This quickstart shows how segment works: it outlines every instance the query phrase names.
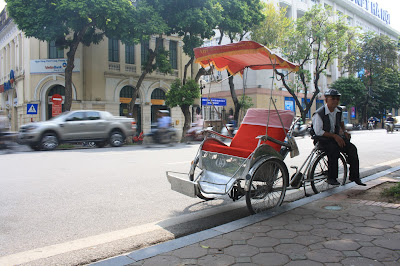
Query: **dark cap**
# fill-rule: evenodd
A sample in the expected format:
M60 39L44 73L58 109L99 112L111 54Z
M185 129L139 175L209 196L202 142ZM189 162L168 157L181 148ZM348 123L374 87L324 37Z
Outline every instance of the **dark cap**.
M329 89L325 91L324 96L341 96L341 94L335 89Z

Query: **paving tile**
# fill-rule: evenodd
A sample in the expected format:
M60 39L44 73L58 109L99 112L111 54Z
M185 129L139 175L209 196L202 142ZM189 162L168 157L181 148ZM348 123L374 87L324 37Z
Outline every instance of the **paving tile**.
M297 236L297 233L293 231L287 230L272 230L267 233L267 234L269 237L278 238L276 239L288 238L292 238Z
M248 244L252 246L260 248L273 247L281 243L280 242L278 239L270 237L256 237L247 241L247 245Z
M358 249L359 247L360 249L360 244L352 240L346 239L344 240L331 240L323 243L323 244L326 248L341 251L353 251Z
M233 245L235 246L231 246L224 249L224 254L229 255L236 258L241 257L251 257L259 253L259 249L256 247L255 247L248 245Z
M389 228L393 227L395 224L393 222L389 221L381 220L378 219L374 220L369 220L365 222L365 225L371 227L380 229Z
M269 266L279 265L283 265L288 262L290 261L289 257L285 255L277 253L260 253L251 258L253 262L259 265L265 265L267 261L268 263Z
M213 265L230 265L234 263L235 263L235 258L231 256L229 256L225 254L215 254L211 255L208 255L198 259L198 265L202 265L206 266Z
M368 258L382 262L384 261L388 261L389 262L398 260L400 255L398 252L392 250L379 247L363 247L358 250L358 251L362 256Z
M323 263L327 263L332 262L332 263L336 262L340 262L344 257L343 253L342 253L338 251L327 249L320 249L318 250L313 250L304 254L306 255L308 259L319 262Z
M374 244L377 246L384 248L390 249L392 250L396 250L400 251L400 239L387 239L385 240L374 240L373 243Z
M207 250L206 248L203 248L199 246L200 247L186 247L178 249L173 252L173 256L175 256L184 259L190 259L199 258L206 255L208 251Z
M357 233L365 235L373 236L377 236L385 234L385 232L383 230L371 227L364 226L366 227L360 227L354 228L354 231Z
M143 266L152 266L156 265L171 266L179 265L181 263L181 259L178 258L173 256L167 256L160 255L144 260Z
M294 243L305 245L309 245L317 243L324 241L324 238L322 237L316 236L310 235L312 236L298 236L294 238L293 239Z
M376 219L381 220L390 221L398 223L400 223L400 215L390 214L378 214L374 217L376 217Z
M200 242L200 246L201 245L211 248L220 249L225 248L231 245L232 245L232 240L219 238L214 238L210 239Z
M274 247L274 250L279 253L287 255L292 258L292 256L304 256L305 253L309 251L309 248L306 246L298 244L281 244Z

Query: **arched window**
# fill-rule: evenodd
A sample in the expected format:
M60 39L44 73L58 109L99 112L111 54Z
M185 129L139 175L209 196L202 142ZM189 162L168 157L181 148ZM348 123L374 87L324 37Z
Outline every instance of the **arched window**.
M159 99L164 100L166 99L165 94L165 93L162 89L158 88L157 88L152 92L151 97L151 99Z
M120 116L130 116L129 111L129 105L133 95L134 87L127 85L122 88L120 92ZM137 132L141 132L142 128L141 124L141 110L140 105L136 104L135 104L133 112L133 116L135 117L137 125ZM137 93L136 99L140 98L139 94Z

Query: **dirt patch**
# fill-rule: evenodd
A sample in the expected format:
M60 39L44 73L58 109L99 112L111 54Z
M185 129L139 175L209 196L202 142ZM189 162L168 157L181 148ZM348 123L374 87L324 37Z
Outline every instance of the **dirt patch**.
M369 189L360 191L355 191L349 195L348 194L349 198L361 199L366 200L372 201L383 202L393 203L400 204L400 200L396 200L395 198L391 197L386 197L382 195L381 194L381 193L384 189L389 188L396 185L398 183L396 182L385 182L381 184L373 187Z

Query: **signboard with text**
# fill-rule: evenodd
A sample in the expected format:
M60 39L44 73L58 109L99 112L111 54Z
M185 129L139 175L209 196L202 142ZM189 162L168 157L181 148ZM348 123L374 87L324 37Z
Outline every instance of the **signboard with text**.
M63 100L62 96L58 94L54 94L51 99L53 104L52 105L52 117L58 116L58 115L62 113L62 104Z
M31 60L30 63L30 72L31 74L58 73L65 73L65 69L67 65L67 59L42 59L38 60ZM74 62L74 66L73 72L80 72L80 58L76 58Z
M220 98L211 98L211 102L210 99L203 97L202 98L202 105L204 106L208 105L221 106L226 106L227 102L226 99Z

